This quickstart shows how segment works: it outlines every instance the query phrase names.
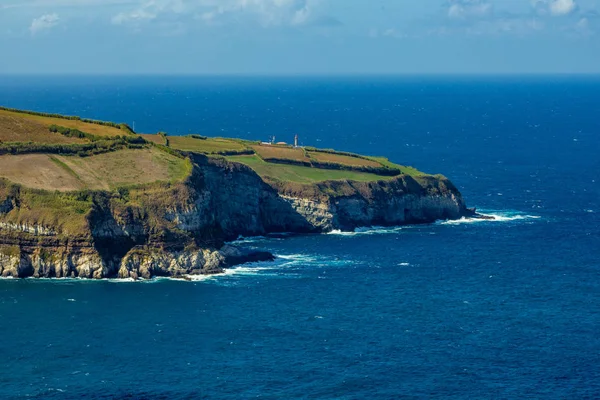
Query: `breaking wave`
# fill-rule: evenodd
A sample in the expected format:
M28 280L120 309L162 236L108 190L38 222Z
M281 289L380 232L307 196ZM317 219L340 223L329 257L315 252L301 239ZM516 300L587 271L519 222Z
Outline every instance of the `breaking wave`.
M372 227L363 227L357 228L353 231L349 231L333 230L327 233L328 235L349 236L371 235L382 234L398 233L402 230L407 228L410 226L402 226L388 227L374 226Z
M439 224L444 225L457 225L479 223L488 223L509 222L541 219L541 217L536 215L520 214L518 212L508 211L489 211L480 213L483 217L491 217L491 219L481 218L476 218L464 217L458 220L452 220L440 222Z
M226 269L223 273L214 275L189 275L185 276L185 280L194 282L205 281L218 281L224 278L233 278L249 276L274 277L293 277L298 275L294 272L303 267L327 264L334 265L338 261L334 260L326 260L312 255L300 254L291 254L289 255L276 255L275 261L269 262L259 262L243 264L235 267ZM169 278L167 279L181 281L181 279Z

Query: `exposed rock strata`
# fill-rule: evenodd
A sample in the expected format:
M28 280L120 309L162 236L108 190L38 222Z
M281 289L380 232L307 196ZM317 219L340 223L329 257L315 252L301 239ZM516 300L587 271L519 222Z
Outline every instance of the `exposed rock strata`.
M3 198L0 190L0 276L20 277L143 278L221 273L225 267L245 262L273 259L269 253L244 251L224 244L240 235L251 236L280 232L315 233L336 229L351 230L360 226L379 225L383 226L430 222L440 219L456 219L469 213L460 194L450 181L442 177L412 178L408 176L368 183L337 181L311 185L303 185L264 181L247 166L190 154L194 164L193 174L185 182L161 191L148 191L132 201L107 193L94 193L92 207L86 215L85 232L73 238L64 228L41 223L7 221L5 217L20 210L19 192L13 190ZM161 196L167 198L162 203L158 200Z

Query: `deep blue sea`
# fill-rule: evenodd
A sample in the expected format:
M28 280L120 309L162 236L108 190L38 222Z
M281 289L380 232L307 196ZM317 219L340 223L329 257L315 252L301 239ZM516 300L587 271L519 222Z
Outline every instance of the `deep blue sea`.
M358 77L354 78L100 77L0 77L0 105L131 123L140 132L195 133L266 140L271 135L289 143L297 132L302 144L384 156L428 172L445 174L460 188L469 205L499 217L497 221L469 221L274 239L250 238L242 241L280 256L275 263L245 265L220 276L193 282L162 280L139 282L57 280L0 280L0 398L32 398L263 399L528 398L580 399L600 397L600 77L514 77Z

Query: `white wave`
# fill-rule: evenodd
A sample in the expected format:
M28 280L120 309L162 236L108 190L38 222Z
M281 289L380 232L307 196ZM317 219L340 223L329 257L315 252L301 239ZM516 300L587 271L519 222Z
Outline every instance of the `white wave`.
M210 275L184 275L184 279L178 278L169 278L169 280L180 281L200 282L207 281L214 281L224 277L247 276L257 276L255 275L267 276L280 275L273 272L278 269L277 266L268 267L248 265L225 269L223 273Z
M490 219L484 218L477 218L463 217L457 220L450 220L441 222L438 224L445 225L459 225L463 224L484 223L510 222L514 221L529 220L533 220L540 219L540 216L532 215L525 215L517 214L513 212L492 212L488 213L479 213L485 217L490 217Z
M289 261L308 262L312 262L316 260L317 259L313 256L302 254L292 254L290 255L276 254L276 259L280 259Z
M349 236L353 236L357 233L355 232L349 231L333 230L329 232L328 231L327 235L334 235Z
M406 262L401 262L403 263L399 263L398 266L410 266L410 263Z
M406 229L406 226L401 227L399 226L391 227L373 226L371 227L361 227L357 228L353 231L349 231L333 230L327 233L329 235L348 236L373 235L378 234L382 234L399 233L401 230Z

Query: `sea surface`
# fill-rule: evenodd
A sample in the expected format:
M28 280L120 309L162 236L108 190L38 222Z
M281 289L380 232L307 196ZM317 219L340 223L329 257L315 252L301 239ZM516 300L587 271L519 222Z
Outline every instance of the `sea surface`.
M579 399L600 397L600 77L348 77L344 78L108 77L0 77L0 105L130 123L140 132L194 133L265 140L272 135L289 143L297 133L302 144L384 156L428 172L445 174L460 188L469 205L499 217L495 222L466 220L395 228L367 227L356 232L274 238L243 238L240 242L278 254L277 262L243 265L222 275L191 282L156 280L145 282L63 280L0 280L0 399L108 398L217 399L262 398L266 399L525 398Z

